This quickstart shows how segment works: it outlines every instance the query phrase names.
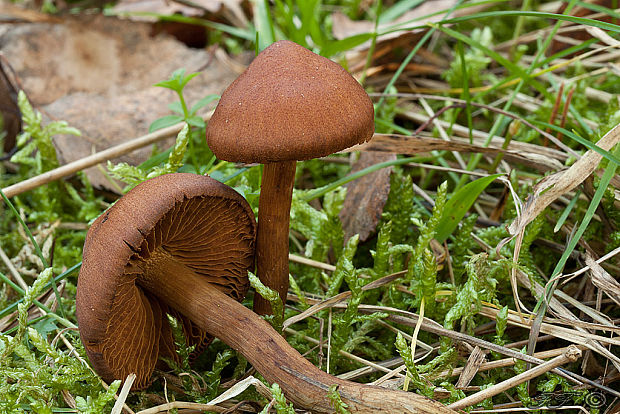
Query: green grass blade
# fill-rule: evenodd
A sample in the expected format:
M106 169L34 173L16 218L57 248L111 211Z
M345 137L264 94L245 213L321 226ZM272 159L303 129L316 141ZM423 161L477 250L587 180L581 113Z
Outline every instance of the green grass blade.
M273 21L266 0L254 0L255 8L254 22L258 36L258 47L261 51L276 41Z
M576 204L578 200L581 193L581 191L577 191L575 195L564 210L558 220L553 230L555 234L557 232L558 232L563 225Z
M530 76L528 72L499 53L489 48L469 37L455 30L441 25L431 24L431 26L464 43L483 52L498 63L503 66L513 74L516 74L522 81L526 81L530 86L534 88L548 99L553 101L554 97L547 91L547 88L539 82Z
M586 230L597 209L608 186L615 174L617 166L616 164L610 163L605 170L600 180L599 185L591 201L582 221L568 243L560 259L557 263L550 277L551 280L555 279L562 271L568 259ZM556 279L554 283L548 284L544 296L539 299L535 308L536 316L536 324L539 325L547 310L547 306L559 281ZM534 343L533 339L540 329L533 329L530 335L530 343ZM616 150L614 151L614 155L620 155L620 146L616 146Z
M454 193L447 202L443 215L436 229L436 233L435 237L439 242L443 242L450 236L482 191L484 191L488 185L503 174L496 174L480 178L465 185Z
M44 267L49 267L48 263L43 254L38 244L32 234L30 230L21 217L15 208L13 204L6 196L0 188L0 195L22 227L33 245L34 248L37 255L41 261ZM57 302L60 315L64 318L65 316L64 308L62 304L60 294L58 290L57 285L52 278L52 286L54 293Z
M606 168L600 180L599 185L589 205L585 215L577 230L571 239L552 273L551 278L553 278L561 273L567 260L586 230L597 209L608 186L616 172L617 164L610 163ZM620 155L620 146L616 146L616 150L614 151L614 155Z
M461 98L466 101L466 109L465 107L468 128L469 132L469 140L470 144L473 144L473 125L471 101L471 96L469 88L469 77L468 72L463 45L462 42L457 42L457 50L461 60L461 69L463 74L462 87L463 90Z
M619 13L612 9L603 6L598 4L590 3L579 1L578 0L577 5L577 6L582 7L589 10L606 14L615 19L616 19L620 18L620 13Z
M42 253L40 247L34 238L30 230L21 217L17 211L14 206L6 196L0 188L0 195L22 227L33 245L35 252L42 262L44 267L48 267L48 264Z
M409 63L417 53L422 46L429 40L435 31L435 28L431 28L431 29L427 31L425 35L419 40L415 46L403 61L390 80L384 89L384 94L387 94L399 78ZM382 96L378 102L376 106L381 106L384 102L386 96Z

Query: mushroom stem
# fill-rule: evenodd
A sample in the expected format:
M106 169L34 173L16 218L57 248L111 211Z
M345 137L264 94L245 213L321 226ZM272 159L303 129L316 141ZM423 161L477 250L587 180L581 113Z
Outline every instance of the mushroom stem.
M346 403L352 413L456 413L440 403L413 393L360 384L340 379L323 372L304 358L262 318L222 292L186 266L164 253L143 262L145 273L137 283L188 318L198 326L242 353L253 366L270 382L277 382L290 400L300 407L319 413L334 413L328 397L328 391L331 385L337 385L342 401Z
M263 173L259 206L256 249L257 275L263 284L278 292L281 298L285 303L289 284L289 267L288 262L290 209L295 175L296 161L284 161L280 162L265 164ZM254 311L261 315L272 314L271 304L259 295L254 297Z

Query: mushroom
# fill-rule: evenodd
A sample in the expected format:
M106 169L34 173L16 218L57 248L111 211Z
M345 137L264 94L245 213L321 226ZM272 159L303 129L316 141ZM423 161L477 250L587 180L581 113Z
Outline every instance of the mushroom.
M353 413L455 413L441 404L416 394L355 383L339 379L320 370L304 358L262 318L238 302L248 288L247 270L253 267L255 221L248 203L232 189L208 177L179 173L157 177L138 185L95 221L87 235L78 283L76 306L81 338L92 366L106 380L122 379L132 372L138 375L133 389L147 387L163 343L167 348L169 331L164 314L173 310L197 337L203 337L208 332L240 352L269 381L278 383L288 398L299 406L318 412L333 412L328 395L329 386L336 385L342 399Z
M372 103L362 87L348 72L335 62L315 54L291 41L282 40L273 44L261 52L241 75L224 91L206 130L206 137L209 147L217 157L226 161L264 164L259 207L257 243L257 274L262 282L279 293L281 299L285 302L289 284L288 253L290 207L295 174L296 161L322 157L369 140L374 133L374 111ZM258 294L254 301L254 310L260 314L271 314L271 305Z
M174 343L165 313L171 314L181 320L190 343L203 346L210 341L206 331L176 311L175 306L169 306L169 297L161 295L158 287L174 281L186 285L184 289L194 289L186 277L198 274L207 290L217 290L237 301L244 297L249 287L247 271L254 268L255 219L251 209L243 197L231 188L208 177L184 173L165 175L143 182L120 199L94 222L87 235L83 251L83 261L78 280L76 310L82 340L92 365L104 379L124 378L130 373L137 373L134 388L138 389L146 387L159 356L175 358ZM225 319L231 315L223 314L218 318ZM210 303L216 310L217 304Z

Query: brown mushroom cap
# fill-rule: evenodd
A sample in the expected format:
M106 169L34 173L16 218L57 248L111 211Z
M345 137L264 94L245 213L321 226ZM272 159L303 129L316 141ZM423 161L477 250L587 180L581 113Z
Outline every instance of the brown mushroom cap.
M241 301L249 287L247 271L254 268L255 219L250 207L242 196L229 187L208 177L191 174L179 173L161 176L144 182L125 195L95 221L87 234L78 284L76 310L82 340L91 363L98 374L106 380L123 379L130 373L137 373L134 389L145 388L160 354L172 357L172 340L166 314L172 311L152 294L141 288L141 276L151 268L156 269L164 260L171 261L180 269L188 269L202 276L221 291ZM194 342L202 343L207 335L187 319L178 315Z
M313 53L291 41L282 40L271 45L260 53L249 66L225 91L207 127L206 133L208 145L218 158L229 161L266 163L290 160L303 160L324 156L369 140L374 132L374 111L372 103L362 87L348 72L335 62Z

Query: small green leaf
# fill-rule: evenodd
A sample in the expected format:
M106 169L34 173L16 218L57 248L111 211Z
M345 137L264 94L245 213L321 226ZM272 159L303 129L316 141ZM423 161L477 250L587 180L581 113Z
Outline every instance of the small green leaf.
M156 86L166 88L175 91L179 90L179 84L178 80L173 78L168 80L162 81L155 84L153 85Z
M220 99L220 96L216 94L210 94L201 99L197 102L191 107L190 112L192 114L194 114L200 109L212 102L216 100ZM182 109L181 112L182 114Z
M435 239L441 242L446 240L456 228L458 224L483 190L498 177L504 174L496 174L480 178L467 184L453 194L446 204L443 215L436 229Z
M200 73L193 73L185 76L185 68L180 68L173 72L170 78L164 81L159 82L153 85L156 86L163 87L177 92L177 93L181 92L187 83L192 79Z
M200 73L196 72L198 73L193 73L186 76L180 81L180 90L182 90L189 81L200 74Z
M183 121L183 116L175 115L168 115L154 121L149 128L149 132L151 132L171 126Z
M166 150L155 155L151 157L142 163L137 166L141 169L147 171L158 165L162 164L164 161L168 159L169 155L172 150L172 147Z
M199 116L190 116L186 121L189 125L194 126L200 128L204 128L205 126L206 125L204 120Z
M338 384L334 384L329 387L328 393L328 397L330 400L330 405L335 409L336 413L341 414L351 414L346 403L342 401L340 394L338 390Z

